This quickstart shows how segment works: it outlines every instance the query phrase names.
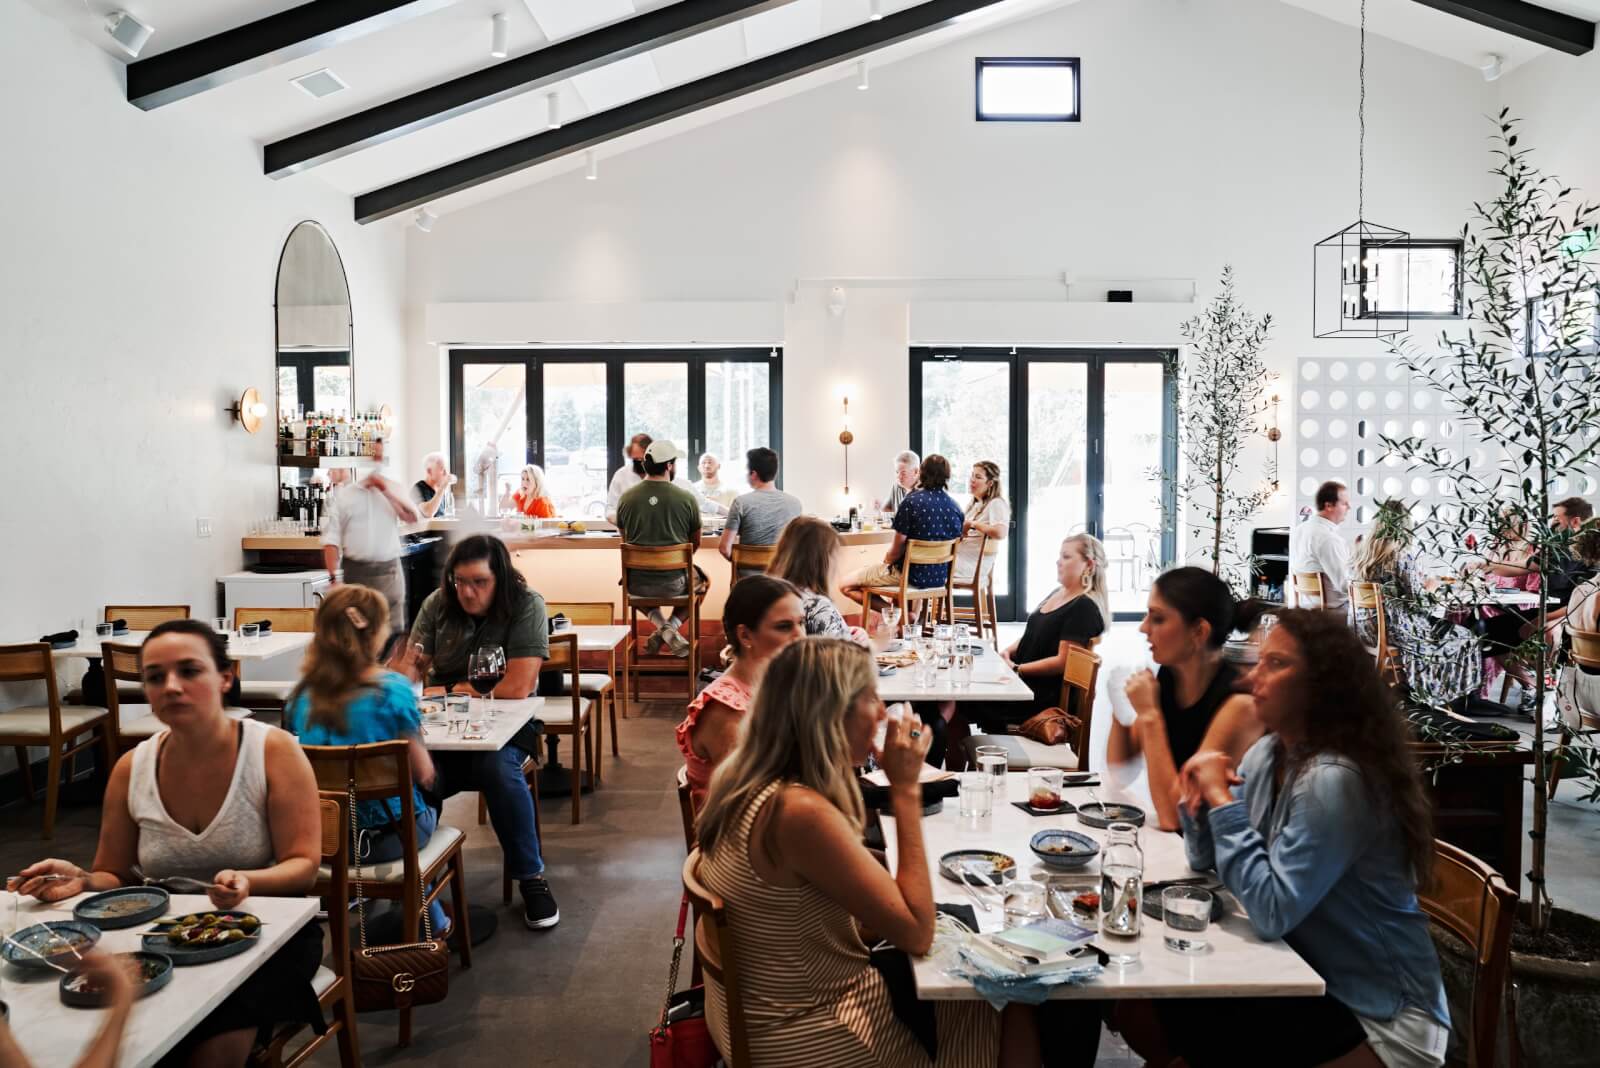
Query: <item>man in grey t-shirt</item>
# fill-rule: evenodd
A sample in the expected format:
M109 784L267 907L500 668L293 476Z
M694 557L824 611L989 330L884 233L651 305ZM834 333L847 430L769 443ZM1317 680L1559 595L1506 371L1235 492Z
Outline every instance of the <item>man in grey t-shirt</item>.
M729 509L725 528L719 544L719 552L730 561L736 535L739 544L764 546L776 544L786 523L802 514L802 505L797 497L777 489L774 484L779 464L778 454L769 448L761 447L747 451L748 482L752 490L735 498ZM759 570L742 570L739 577L759 573Z

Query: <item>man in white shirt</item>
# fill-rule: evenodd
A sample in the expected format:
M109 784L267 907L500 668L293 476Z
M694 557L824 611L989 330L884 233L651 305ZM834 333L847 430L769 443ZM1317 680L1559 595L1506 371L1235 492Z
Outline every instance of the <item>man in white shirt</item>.
M398 522L416 523L420 517L415 507L376 471L360 481L337 486L331 495L321 537L325 565L333 582L343 582L371 587L384 595L389 605L391 634L407 629L405 584L400 560L401 546Z
M614 473L609 485L605 512L607 520L614 525L618 523L618 507L621 496L629 489L641 482L644 477L643 458L653 439L648 434L638 433L632 437L625 451L626 463Z
M1352 577L1349 548L1338 529L1350 511L1349 493L1344 483L1329 480L1318 488L1315 498L1316 513L1292 530L1289 557L1290 584L1295 574L1316 572L1323 576L1323 609L1343 612L1348 598L1348 588ZM1317 607L1303 603L1300 607Z
M700 499L702 513L712 515L727 515L730 507L740 491L719 481L720 461L714 454L706 453L699 460L698 469L702 477L700 481L692 483L690 487Z

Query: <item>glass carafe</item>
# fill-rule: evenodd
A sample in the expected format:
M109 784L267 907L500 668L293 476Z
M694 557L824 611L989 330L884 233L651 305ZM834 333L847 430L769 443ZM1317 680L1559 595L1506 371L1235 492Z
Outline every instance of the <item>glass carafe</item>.
M1101 856L1102 887L1100 897L1100 927L1104 940L1102 947L1107 953L1112 963L1126 965L1139 961L1139 939L1144 859L1137 835L1137 828L1130 824L1116 823L1107 827L1107 837Z

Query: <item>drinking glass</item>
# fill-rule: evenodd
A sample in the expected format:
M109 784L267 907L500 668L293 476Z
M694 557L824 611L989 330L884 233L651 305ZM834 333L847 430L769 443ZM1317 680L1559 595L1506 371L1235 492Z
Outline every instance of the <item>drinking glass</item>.
M469 698L463 694L450 694L445 697L445 709L447 733L453 735L464 733L470 714Z
M243 643L253 645L259 637L259 624L252 623L241 625L239 629L240 636Z
M114 627L113 623L104 622L95 624L95 632L97 637L102 638L108 638L113 636Z
M913 637L920 636L921 632L919 624L923 602L919 600L911 600L905 605L904 614L907 625L907 631Z
M503 649L497 645L484 645L475 650L469 659L468 680L473 689L482 697L487 699L487 710L490 720L495 717L497 710L493 695L494 688L503 680L506 669L506 661Z
M1063 779L1062 770L1054 768L1030 768L1027 776L1029 792L1028 801L1031 808L1040 811L1055 811L1060 808Z
M958 690L964 690L971 689L974 659L969 646L958 647L952 658L951 665L951 681L954 688Z
M1105 947L1111 963L1122 965L1137 963L1140 957L1139 936L1143 883L1143 853L1138 843L1137 830L1132 824L1116 823L1107 827L1107 837L1101 858L1100 931L1108 943Z
M226 616L214 617L213 624L214 629L218 634L227 635L230 630L229 619Z
M1019 881L1006 889L1004 901L1004 926L1008 928L1025 926L1030 923L1047 918L1046 887L1040 883L1028 881Z
M934 640L918 636L914 642L917 661L916 686L923 688L930 687L933 683L937 669L937 655Z
M1006 777L1008 770L1008 760L1005 747L997 745L982 745L975 750L979 769L990 774L993 784L993 790L997 797L1006 797Z
M959 812L962 819L976 820L988 817L992 811L992 777L981 771L973 771L959 773L958 780Z
M883 623L888 630L891 641L900 638L899 626L901 615L901 609L896 605L891 605L883 609L881 616Z
M1196 954L1205 952L1209 944L1207 935L1212 909L1211 891L1195 886L1172 886L1163 889L1161 902L1165 924L1164 942L1168 949L1179 953Z

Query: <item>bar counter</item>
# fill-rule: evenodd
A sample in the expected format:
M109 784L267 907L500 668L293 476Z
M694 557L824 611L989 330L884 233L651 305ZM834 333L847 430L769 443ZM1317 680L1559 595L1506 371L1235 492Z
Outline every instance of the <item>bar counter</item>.
M511 551L515 566L547 601L610 601L621 612L619 552L621 539L608 524L585 521L590 530L584 534L496 529L455 519L437 519L401 526L402 534L443 534L447 542L477 528L501 538ZM702 608L703 619L718 620L731 580L731 564L716 551L721 535L704 535L694 560L710 579L711 586ZM843 545L839 562L839 580L850 577L870 563L880 561L894 534L890 530L840 534ZM309 552L320 552L320 538L314 535L300 536L247 536L240 541L249 563L291 559ZM843 612L852 612L852 605L835 591L833 596Z

